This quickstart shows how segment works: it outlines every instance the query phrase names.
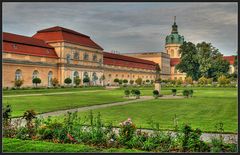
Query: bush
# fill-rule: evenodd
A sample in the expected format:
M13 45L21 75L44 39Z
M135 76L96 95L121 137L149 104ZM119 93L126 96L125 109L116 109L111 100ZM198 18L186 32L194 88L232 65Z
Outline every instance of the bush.
M142 78L139 78L135 80L135 82L137 85L141 85L142 83Z
M40 84L41 83L41 79L37 77L33 79L32 82L32 83L36 85L37 88L37 84Z
M140 94L141 94L140 90L135 90L136 99L139 99L140 98Z
M177 89L172 89L172 93L174 97L175 96L177 92Z
M83 79L83 83L89 83L90 82L90 78L88 77L84 77Z
M119 126L120 124L119 135L119 139L120 143L124 145L125 144L133 138L131 137L133 137L136 130L136 127L132 122L130 118L127 118L129 119L125 121L120 123Z
M123 80L119 80L118 84L119 83L120 86L123 82Z
M19 88L23 85L24 81L22 80L15 80L14 83L15 87Z
M189 90L183 90L183 96L187 97L188 99L189 95Z
M59 84L59 82L57 78L53 78L51 81L51 82L54 88L55 87Z
M225 86L230 83L230 81L227 77L226 79L226 76L222 75L218 78L218 84L221 86Z
M178 79L176 82L177 85L179 86L184 82L180 79Z
M154 90L153 92L153 96L155 97L156 100L159 96L159 91L158 90Z
M192 97L193 95L193 90L191 88L189 91L189 96Z
M130 91L129 90L125 90L124 92L126 97L129 97L130 93Z
M117 78L115 79L114 80L115 83L119 83L119 79Z
M192 77L186 77L185 82L187 84L193 84L193 82Z
M130 80L130 81L131 86L134 82L134 80Z
M198 84L205 85L208 83L207 77L206 79L203 75L202 77L198 79Z
M147 79L146 82L148 85L150 82L150 80Z
M78 77L77 76L74 80L75 85L78 86L80 85L81 79Z
M72 83L72 79L70 78L66 78L64 81L64 83L68 85Z
M127 84L128 82L127 78L126 80L125 78L123 81L124 84Z

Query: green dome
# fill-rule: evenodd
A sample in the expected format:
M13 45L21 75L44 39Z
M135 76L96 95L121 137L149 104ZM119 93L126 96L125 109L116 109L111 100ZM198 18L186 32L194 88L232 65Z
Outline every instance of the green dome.
M183 44L184 40L184 37L178 34L171 34L167 36L166 39L166 44Z
M177 30L178 26L176 24L175 19L176 21L176 16L174 19L174 24L172 26L172 30L171 34L166 37L166 39L165 43L168 44L183 44L184 40L184 37L178 34L178 28Z

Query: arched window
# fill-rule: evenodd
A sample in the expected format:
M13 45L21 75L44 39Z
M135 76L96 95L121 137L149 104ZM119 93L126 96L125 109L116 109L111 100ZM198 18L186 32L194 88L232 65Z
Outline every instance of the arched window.
M22 77L22 73L20 69L17 69L15 73L15 80L20 80Z
M49 71L48 74L48 86L52 86L52 78L53 74L52 71Z
M93 71L92 78L93 84L96 85L96 81L98 80L97 74L94 72Z
M69 64L71 62L71 58L70 54L67 54L66 57L67 64Z
M84 72L84 78L88 77L88 73L86 72Z
M37 78L39 73L37 70L34 70L33 74L32 75L32 79Z

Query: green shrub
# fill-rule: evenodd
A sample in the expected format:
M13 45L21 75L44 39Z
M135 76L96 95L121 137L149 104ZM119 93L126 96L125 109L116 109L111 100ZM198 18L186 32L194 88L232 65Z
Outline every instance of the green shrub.
M124 84L127 84L128 82L127 78L126 80L125 78L123 81Z
M130 80L130 81L131 86L134 82L134 80Z
M140 90L135 90L135 94L137 99L141 98L140 97L140 93L141 94Z
M156 100L159 96L159 91L158 90L154 90L153 92L153 96L155 97Z
M72 83L72 79L70 78L66 78L64 81L64 83L68 85Z
M90 82L90 78L88 77L84 77L83 79L83 83L89 83Z
M128 89L124 91L126 97L129 97L130 93L130 89L129 91Z
M230 83L230 81L226 76L222 75L218 78L218 84L221 86L225 86Z
M127 118L129 119L125 121L120 123L119 135L119 139L120 143L124 145L125 144L130 140L131 140L134 135L135 131L136 131L136 127L132 122L130 118Z
M115 79L114 80L115 83L119 83L119 79L117 78Z
M120 86L123 82L123 80L119 80L118 84L119 83Z
M187 97L188 99L189 95L189 90L183 90L183 96Z
M135 81L135 82L137 85L141 85L142 83L142 78L137 78Z
M37 88L37 84L40 84L41 83L41 79L37 77L33 79L32 82L32 83L36 85Z
M189 91L189 96L192 97L193 95L193 90L191 88Z
M82 80L78 77L77 76L74 80L75 85L78 86L80 85L81 81Z
M208 83L207 77L206 79L203 75L202 77L198 79L198 84L203 85L209 84Z
M22 80L15 80L14 83L15 87L19 88L23 85L24 81ZM13 90L14 90L14 89L13 88Z
M177 92L177 89L172 89L172 93L174 97L175 96Z
M193 82L192 77L186 77L185 79L185 83L188 84L193 84Z

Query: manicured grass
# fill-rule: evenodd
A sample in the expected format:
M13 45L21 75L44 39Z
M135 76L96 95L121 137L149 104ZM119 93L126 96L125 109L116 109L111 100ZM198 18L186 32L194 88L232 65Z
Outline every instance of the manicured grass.
M33 109L38 113L41 113L53 111L65 109L70 109L80 107L95 105L100 104L105 104L115 102L125 101L129 99L123 98L123 94L122 90L111 91L109 90L101 90L97 92L76 92L71 94L67 94L51 95L47 94L42 96L32 96L10 97L3 97L3 105L11 104L12 108L13 112L12 111L12 116L21 116L26 110Z
M82 144L63 144L48 142L40 141L26 140L22 140L11 138L3 138L3 152L36 152L34 153L41 152L82 152L80 153L87 152L143 152L143 151L131 149L117 148L103 149L95 147Z
M175 113L178 120L179 125L184 123L188 123L194 128L199 128L204 131L209 132L215 132L217 131L215 127L217 123L223 122L225 132L237 132L237 88L193 88L194 92L193 98L183 99L160 100L162 99L147 101L125 105L110 107L99 109L93 110L93 113L96 114L100 112L102 117L105 122L111 122L115 125L118 126L120 122L126 120L129 116L138 127L147 128L152 128L148 123L151 119L155 122L159 122L162 129L173 129L173 120ZM89 111L79 113L83 116L88 115ZM163 90L167 92L167 89ZM172 89L168 89L169 92Z
M13 95L28 94L41 94L50 93L61 92L78 91L96 90L102 90L105 88L101 87L85 87L81 88L59 88L53 89L55 88L47 89L48 88L42 89L43 88L39 89L34 89L18 90L3 90L3 96L9 95Z

